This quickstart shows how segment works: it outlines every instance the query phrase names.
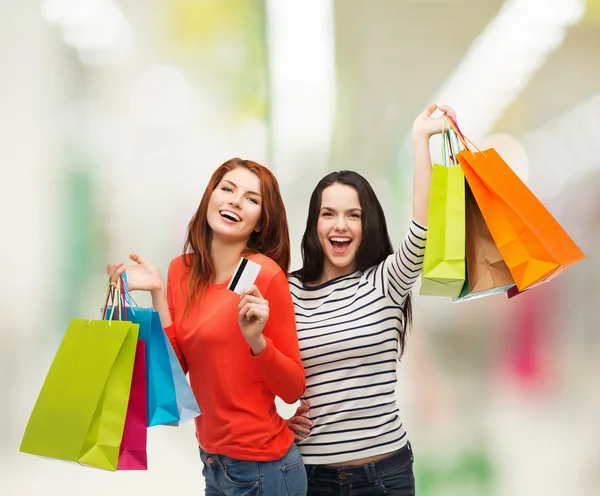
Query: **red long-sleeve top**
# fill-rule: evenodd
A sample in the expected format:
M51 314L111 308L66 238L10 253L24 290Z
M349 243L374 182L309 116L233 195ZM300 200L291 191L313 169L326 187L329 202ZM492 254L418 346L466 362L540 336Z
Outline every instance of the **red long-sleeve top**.
M185 314L188 292L188 276L190 268L185 266L180 256L170 263L167 285L167 300L173 324L165 330L185 371L189 371L190 385L202 412L195 420L198 443L205 451L244 460L267 461L280 459L292 444L294 436L276 410L274 400L276 396L291 404L304 392L305 378L299 352L293 305L286 276L274 261L260 253L247 257L262 266L255 284L264 298L269 301L269 317L263 331L267 346L260 355L254 357L238 326L238 306L241 296L227 289L228 281L221 284L210 284L200 299L193 302Z

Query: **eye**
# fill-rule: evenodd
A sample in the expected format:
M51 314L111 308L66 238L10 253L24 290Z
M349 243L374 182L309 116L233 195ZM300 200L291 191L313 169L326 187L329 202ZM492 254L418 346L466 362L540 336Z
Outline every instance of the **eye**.
M334 215L330 212L328 212L326 211L321 214L322 217L331 217Z
M359 219L361 218L360 214L356 213L353 213L351 214L350 215L351 218Z
M224 186L220 188L224 191L233 193L233 191L230 187L226 186Z
M259 204L258 200L253 197L247 197L248 201L252 203L257 205Z

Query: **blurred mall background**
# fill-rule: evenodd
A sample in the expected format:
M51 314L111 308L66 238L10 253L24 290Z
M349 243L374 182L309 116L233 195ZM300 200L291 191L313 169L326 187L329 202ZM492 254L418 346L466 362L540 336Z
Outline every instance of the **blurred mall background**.
M600 0L82 0L4 0L0 1L0 171L2 291L0 295L0 495L203 494L203 480L191 423L180 428L154 427L149 432L149 472L110 473L44 460L17 452L22 433L54 353L70 318L91 316L102 296L105 264L137 251L166 271L169 261L181 251L186 227L213 169L231 156L251 158L272 167L281 183L291 225L294 269L299 266L299 248L309 193L325 172L350 167L370 178L383 202L394 239L399 242L410 221L411 155L408 139L413 119L430 101L454 106L464 131L480 148L494 146L569 232L589 257L549 284L510 300L502 295L456 304L441 298L415 296L415 324L407 352L399 367L401 411L415 452L418 496L600 496L600 306L598 296L600 229ZM286 416L294 408L281 405Z

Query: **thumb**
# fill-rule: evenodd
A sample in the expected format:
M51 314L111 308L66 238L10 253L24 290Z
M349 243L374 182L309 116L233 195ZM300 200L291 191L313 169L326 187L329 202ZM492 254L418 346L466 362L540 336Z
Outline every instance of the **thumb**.
M134 253L130 254L130 259L139 265L143 264L145 261L138 255Z
M438 105L436 104L431 104L425 109L424 114L429 117L438 109Z

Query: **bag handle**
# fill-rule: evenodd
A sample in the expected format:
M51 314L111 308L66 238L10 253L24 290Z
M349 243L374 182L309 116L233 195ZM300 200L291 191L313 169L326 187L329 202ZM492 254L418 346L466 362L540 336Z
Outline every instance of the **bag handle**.
M456 134L450 125L448 120L448 130L445 136L446 142L454 165L458 165L458 159L457 157L461 150L460 147L460 143ZM443 120L446 122L446 119Z
M111 279L109 278L105 286L104 295L102 299L104 301L104 305L102 307L102 320L109 320L109 327L111 324L114 313L115 309L114 303L112 306L110 315L109 319L106 319L106 314L108 306L109 301L114 302L114 294L115 288L111 284ZM94 320L93 315L88 321L88 328L90 325L92 320ZM120 280L116 283L119 290L121 285ZM118 310L120 313L120 301L117 306L119 306Z
M446 122L444 119L442 122L441 147L442 162L445 167L448 167L446 153L446 130L445 128Z
M458 165L457 155L461 151L458 143L458 139L448 120L445 117L442 122L442 132L441 136L442 140L441 144L442 148L442 156L443 162L445 167ZM446 130L446 124L448 127ZM452 141L454 136L454 142Z
M460 141L463 145L464 149L474 154L473 150L470 148L472 147L478 152L482 153L485 158L485 154L468 138L463 134L454 118L447 114L445 114L446 119Z
M123 313L124 315L124 320L128 321L127 312L127 308L125 302L124 284L122 282L120 278L119 282L122 284L119 284L120 288L119 299L119 306L122 312L121 315L121 320L123 320Z
M107 293L103 314L103 319L106 320L112 321L115 310L116 307L117 311L117 320L123 320L122 300L121 298L122 286L120 278L116 283L116 287L111 285L108 294ZM107 311L109 303L111 304L111 312L109 317L107 320ZM115 293L119 296L115 298Z
M133 316L135 316L135 307L140 307L135 301L131 295L128 289L128 277L125 271L121 276L122 284L122 288L124 304L128 303Z

